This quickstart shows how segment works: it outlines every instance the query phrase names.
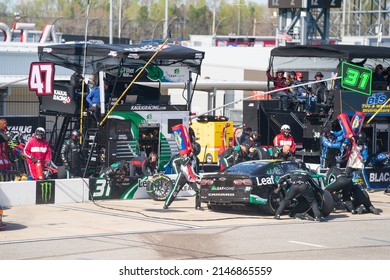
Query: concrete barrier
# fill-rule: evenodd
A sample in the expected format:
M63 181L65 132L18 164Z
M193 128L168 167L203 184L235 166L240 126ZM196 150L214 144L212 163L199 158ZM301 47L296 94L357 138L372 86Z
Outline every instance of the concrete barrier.
M45 181L22 181L0 182L0 205L7 208L8 207L26 205L31 205L47 203L48 204L53 203L58 204L86 202L90 200L89 189L89 180L84 178L76 178L74 179L60 179ZM44 182L53 182L54 190L50 190L50 194L46 193L45 195L50 196L50 201L41 201L49 198L47 197L43 198L43 188L45 187L40 184ZM148 199L149 197L145 188L142 187L137 189L132 199ZM189 190L182 190L178 196L193 196L195 191ZM51 194L55 195L51 198Z
M6 207L24 205L32 205L37 204L37 193L39 196L39 191L36 189L40 188L38 184L36 184L42 181L13 181L9 182L0 182L0 204L2 207ZM63 203L84 202L89 200L88 180L78 179L63 179L51 180L55 181L54 199L54 203L59 204Z

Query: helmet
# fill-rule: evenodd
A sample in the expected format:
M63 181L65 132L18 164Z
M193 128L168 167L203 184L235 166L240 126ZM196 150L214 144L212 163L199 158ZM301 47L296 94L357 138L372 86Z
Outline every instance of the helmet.
M296 72L295 71L291 71L287 73L290 75L291 77L291 75L296 76Z
M129 166L128 165L127 161L123 160L122 160L119 165L118 168L119 171L125 172L127 171Z
M366 142L366 136L364 132L360 132L357 136L356 143L359 145L364 145Z
M71 134L71 139L75 140L75 141L79 140L80 136L80 134L79 130L73 130Z
M250 127L246 127L244 130L244 132L249 133L249 134L252 133L252 128Z
M302 78L303 76L302 72L296 72L296 77L298 78Z
M331 129L329 127L325 127L323 130L323 134L327 137L330 136L331 132Z
M324 77L322 73L321 72L317 72L314 77L316 78L317 77L322 77L320 78Z
M381 154L378 154L376 158L378 160L376 161L382 162L386 160L387 159L387 155L383 153L379 153Z
M193 154L196 156L200 154L201 150L201 145L199 143L195 142L193 142L192 145L193 150Z
M286 132L290 133L291 131L290 126L286 124L284 124L283 126L282 124L281 131L282 132Z
M45 133L46 135L45 129L42 127L38 127L35 132L35 137L37 140L41 140L45 138Z

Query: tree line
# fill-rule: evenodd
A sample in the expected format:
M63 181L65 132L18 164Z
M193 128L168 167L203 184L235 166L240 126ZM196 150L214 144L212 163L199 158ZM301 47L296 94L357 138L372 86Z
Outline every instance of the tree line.
M166 0L44 0L0 0L0 21L11 27L14 21L29 22L35 22L37 30L41 30L45 24L54 24L57 32L70 35L85 35L88 6L88 38L95 36L108 37L110 24L112 28L113 37L130 39L134 44L144 39L162 39L164 34L165 10ZM240 0L235 0L231 3L225 0L215 0L211 3L204 0L188 0L184 2L180 0L168 0L168 21L170 33L173 38L189 39L189 35L246 35L266 36L275 34L277 18L272 16L274 10L270 9L265 5L260 5L250 1ZM112 2L112 20L110 23L110 2Z

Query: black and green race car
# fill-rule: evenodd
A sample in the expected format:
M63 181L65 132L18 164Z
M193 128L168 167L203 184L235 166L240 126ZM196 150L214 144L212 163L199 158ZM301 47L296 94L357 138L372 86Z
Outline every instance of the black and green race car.
M285 194L283 190L276 191L277 187L278 178L294 170L303 168L309 170L302 162L274 160L256 160L250 161L242 162L232 166L222 172L216 173L203 174L201 181L201 199L202 203L207 203L208 209L220 210L229 207L243 206L252 208L255 207L260 211L273 216ZM311 175L318 184L314 191L318 203L324 217L328 216L333 210L333 199L331 194L327 191L323 190L324 184L324 175L315 173L311 171ZM306 211L310 208L305 199L298 197L288 210L299 207L299 211Z

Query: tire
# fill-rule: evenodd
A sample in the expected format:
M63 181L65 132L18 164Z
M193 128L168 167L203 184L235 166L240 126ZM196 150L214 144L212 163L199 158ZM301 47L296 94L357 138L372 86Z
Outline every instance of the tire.
M334 201L332 196L330 192L326 190L325 189L322 195L321 208L322 209L320 209L323 216L326 217L330 215L330 213L332 213L334 209Z
M317 190L314 193L319 209L323 217L327 217L328 216L333 212L334 208L334 201L332 196L330 192L326 190L321 191ZM304 197L300 196L296 197L296 202L292 209L290 213L291 217L298 213L306 213L306 212L310 215L314 217L314 214L308 202Z
M273 192L275 191L271 190L268 196L268 201L267 205L259 205L259 207L260 211L269 215L275 215L276 211L284 197L284 194L281 192L275 193Z
M158 201L165 201L168 196L172 190L173 188L173 184L172 180L168 177L164 175L155 175L148 183L146 189L147 193L151 199Z

